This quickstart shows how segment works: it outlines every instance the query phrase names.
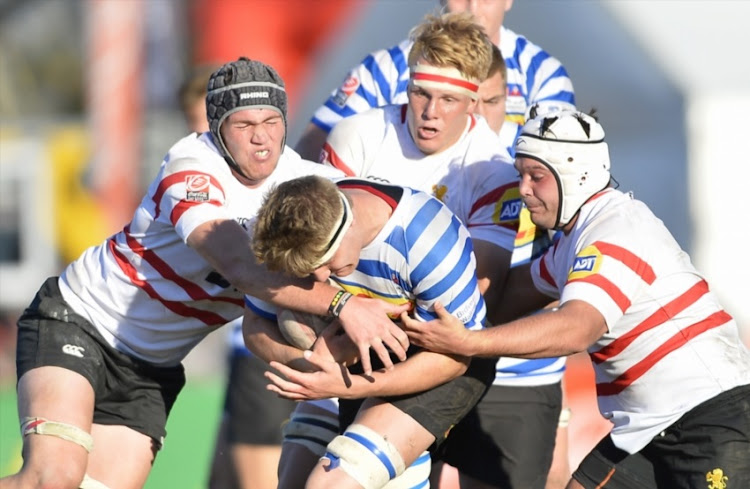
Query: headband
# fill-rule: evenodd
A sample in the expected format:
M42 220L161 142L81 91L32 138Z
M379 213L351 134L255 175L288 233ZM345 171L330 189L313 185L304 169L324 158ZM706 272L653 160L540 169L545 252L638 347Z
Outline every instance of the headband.
M416 64L411 70L411 80L414 85L427 88L433 88L447 90L470 96L475 101L478 97L478 93L479 84L477 80L470 79L464 76L458 69L451 67L439 67L421 64Z
M342 212L338 219L338 223L332 230L327 239L328 243L324 255L313 264L313 271L329 261L337 251L343 239L353 220L353 214L349 203L345 195L339 190L340 197L342 202Z

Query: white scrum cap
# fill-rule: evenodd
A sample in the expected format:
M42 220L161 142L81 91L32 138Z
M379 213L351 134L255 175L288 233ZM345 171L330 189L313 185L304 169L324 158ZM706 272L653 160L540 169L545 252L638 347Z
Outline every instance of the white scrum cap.
M555 228L563 227L574 217L582 205L592 196L607 186L610 181L610 158L603 128L592 116L573 110L564 110L546 113L535 117L532 109L532 117L523 127L521 135L516 139L515 152L516 157L529 157L541 162L552 171L558 182L560 201Z

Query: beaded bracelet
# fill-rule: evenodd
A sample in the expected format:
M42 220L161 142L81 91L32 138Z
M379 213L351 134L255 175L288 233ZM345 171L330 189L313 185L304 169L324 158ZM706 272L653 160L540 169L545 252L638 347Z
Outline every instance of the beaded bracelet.
M344 306L353 295L340 289L335 295L332 300L329 306L328 311L329 316L336 318L338 318Z

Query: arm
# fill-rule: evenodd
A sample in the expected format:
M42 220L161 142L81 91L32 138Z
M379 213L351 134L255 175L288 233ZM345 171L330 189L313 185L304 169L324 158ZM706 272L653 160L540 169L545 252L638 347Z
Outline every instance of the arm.
M198 252L229 282L243 292L279 306L327 316L330 302L338 290L328 284L272 272L256 262L246 231L233 220L215 220L201 224L188 236L187 243ZM369 351L371 346L387 368L393 365L386 347L390 348L401 360L405 359L408 339L402 330L389 319L388 314L397 315L406 310L408 306L398 306L375 299L353 297L343 309L339 318L344 328L358 348L366 370L370 372Z
M489 357L502 356L510 356L522 358L540 358L565 356L584 350L602 336L608 330L604 318L598 310L586 302L578 300L572 300L565 303L556 310L550 310L518 319L514 321L477 331L468 331L462 323L452 316L441 306L435 306L439 319L424 323L410 319L406 314L402 314L402 321L411 340L416 344L434 351L455 353L460 355Z
M295 400L319 399L333 397L349 399L403 395L428 390L451 380L463 374L468 366L468 359L454 356L422 351L395 366L392 370L378 370L369 375L351 375L338 364L327 360L317 353L305 352L305 358L317 368L315 372L307 373L286 366L277 362L272 362L271 366L279 372L281 376L267 371L266 376L272 383L267 387L283 397Z
M548 306L554 299L540 292L533 284L530 271L531 263L527 263L513 268L507 274L506 282L502 288L493 295L497 302L488 312L488 324L502 324Z
M477 239L472 239L476 261L476 271L479 289L484 296L487 304L488 316L492 314L495 305L499 304L504 285L505 285L511 258L511 252L488 241Z

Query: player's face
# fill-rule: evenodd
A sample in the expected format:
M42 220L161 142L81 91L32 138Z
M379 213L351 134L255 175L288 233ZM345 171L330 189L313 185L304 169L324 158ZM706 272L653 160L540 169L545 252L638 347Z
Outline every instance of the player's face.
M554 175L550 169L535 159L524 157L516 157L515 165L520 177L520 192L521 198L529 211L531 219L537 226L548 229L552 229L556 223L559 204L558 184Z
M505 14L512 6L513 0L443 0L443 3L450 12L471 12L477 19L477 23L484 27L486 31L494 43L498 43L499 30L503 23Z
M446 90L433 88L421 87L409 84L407 119L410 133L417 147L426 155L436 154L446 149L455 143L462 135L466 127L469 114L474 110L476 103L469 96Z
M494 132L499 133L505 119L506 109L506 85L501 72L499 71L480 84L478 92L478 99L475 110L476 113L484 117Z
M245 174L249 177L250 181L239 176L238 179L244 184L250 186L256 186L262 183L275 169L282 151L281 147L285 132L284 122L280 114L272 109L260 108L250 108L232 113L224 122L221 127L221 134L228 151Z

